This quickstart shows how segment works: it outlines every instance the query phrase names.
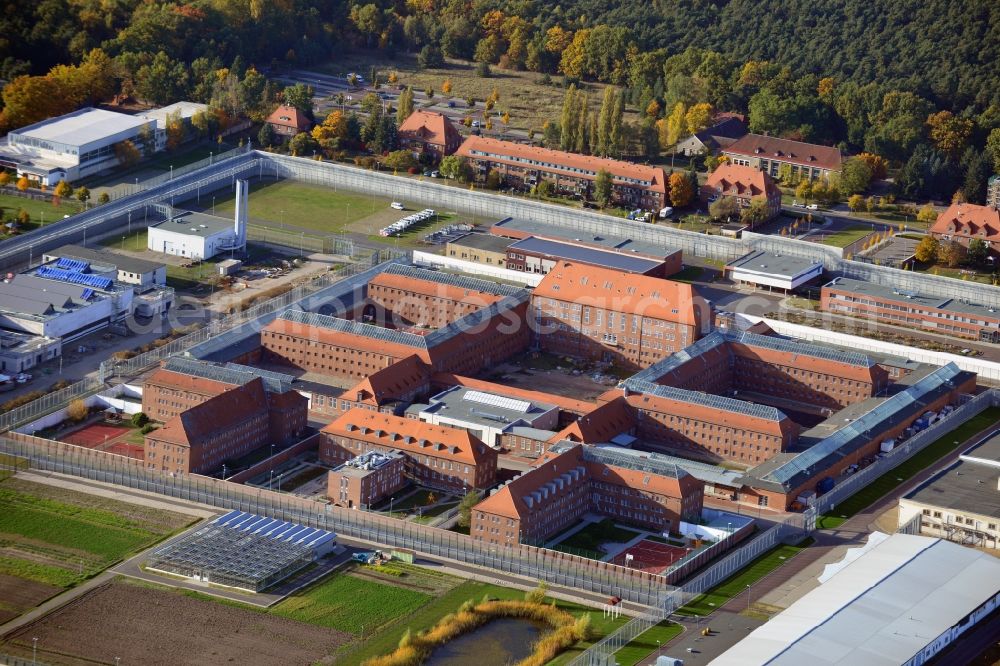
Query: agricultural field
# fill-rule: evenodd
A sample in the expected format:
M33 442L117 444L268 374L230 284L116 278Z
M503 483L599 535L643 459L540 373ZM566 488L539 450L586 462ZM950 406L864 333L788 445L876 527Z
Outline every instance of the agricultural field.
M193 520L188 516L125 503L32 482L10 476L0 483L0 578L8 582L16 593L0 601L0 617L17 615L56 593L73 586L129 555L157 542L189 524Z

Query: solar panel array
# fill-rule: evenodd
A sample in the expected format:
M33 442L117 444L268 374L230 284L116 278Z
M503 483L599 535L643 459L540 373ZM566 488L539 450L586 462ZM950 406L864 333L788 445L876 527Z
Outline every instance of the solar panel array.
M783 412L773 407L706 393L655 384L648 382L635 382L628 388L638 392L688 403L722 410L771 421L779 421L787 417Z
M630 382L653 382L686 363L726 343L727 340L720 331L716 330L687 347L674 353L625 380L625 386L631 389Z
M65 258L59 258L56 262L56 267L60 269L80 272L83 273L89 270L90 266L89 262L75 259Z
M746 332L726 332L725 336L728 340L753 346L784 352L812 357L860 367L872 367L876 363L868 355L857 352L844 351L795 340L791 340L774 336L769 336Z
M435 282L441 284L503 296L513 295L525 290L521 288L481 279L424 269L405 264L390 264L382 273L397 275Z
M239 386L245 385L258 377L262 378L266 390L273 393L283 393L290 390L294 377L288 375L230 363L223 365L179 356L175 356L167 359L163 367L167 370L188 375Z
M154 551L145 564L149 568L190 577L200 577L214 583L259 592L308 565L318 554L328 552L337 536L327 531L237 511L233 511L182 538Z
M531 296L527 290L519 290L519 292L494 303L487 307L472 312L445 326L435 330L424 338L426 347L431 348L465 331L472 330L501 313L511 309L524 302Z
M39 277L73 284L77 284L107 291L111 290L113 286L113 280L106 277L81 273L76 271L62 270L51 268L47 266L43 266L38 268L35 274Z
M378 340L426 349L428 345L424 336L352 321L336 317L298 310L291 309L283 312L278 318L290 322L358 335Z
M784 484L800 473L808 470L819 463L825 458L838 452L845 453L855 441L863 443L870 441L869 432L881 428L895 416L917 404L918 412L922 411L928 395L944 387L950 389L954 380L962 371L952 362L947 365L938 368L909 387L877 405L871 410L767 474L763 478Z
M640 453L624 449L617 450L604 447L583 446L583 456L585 460L654 474L671 478L681 478L688 473L680 467L668 456L661 456L660 454L644 452Z

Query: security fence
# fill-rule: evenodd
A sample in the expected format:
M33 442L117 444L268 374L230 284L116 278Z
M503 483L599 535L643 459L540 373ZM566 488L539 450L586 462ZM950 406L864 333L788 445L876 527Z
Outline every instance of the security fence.
M135 185L130 186L126 183L123 189L111 194L112 201L125 197L133 195L144 190L148 190L177 179L187 174L210 167L232 157L246 154L251 151L249 146L241 146L218 153L189 164L172 168L169 172L141 180Z
M307 232L296 232L284 229L278 229L250 224L247 228L247 239L265 245L278 246L292 250L298 250L300 256L306 253L320 253L332 255L353 256L355 251L353 239L345 236L311 234Z
M379 514L321 504L313 500L195 475L176 475L145 469L141 461L36 437L15 434L0 439L0 452L26 459L33 468L105 482L229 510L240 510L335 532L342 536L371 542L392 548L406 548L428 555L607 596L617 596L634 604L655 605L668 587L661 576L602 562L521 544L497 545L484 544L467 535L399 520ZM10 464L0 458L0 466Z

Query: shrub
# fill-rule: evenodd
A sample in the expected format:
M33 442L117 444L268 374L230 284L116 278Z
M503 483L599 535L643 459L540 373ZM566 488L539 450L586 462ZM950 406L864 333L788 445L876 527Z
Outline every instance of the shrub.
M71 401L67 407L67 416L72 420L78 422L83 420L89 415L89 409L86 404L82 399L77 399L72 401Z
M419 168L415 166L412 166L407 169L408 174L414 175L420 173L420 172Z
M116 360L126 360L134 357L138 354L132 350L120 350L122 351L117 351L112 354L112 358Z
M149 422L149 418L145 413L140 411L132 415L131 419L131 423L136 427L141 427L145 425Z
M529 592L525 593L525 601L532 604L541 604L545 597L547 590L547 584L541 580L537 587Z
M140 428L140 433L144 435L150 433L157 428L151 423L147 423Z

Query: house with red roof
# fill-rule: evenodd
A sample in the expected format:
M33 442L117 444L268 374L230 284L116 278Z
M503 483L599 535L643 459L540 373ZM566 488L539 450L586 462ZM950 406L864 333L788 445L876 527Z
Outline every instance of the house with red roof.
M715 197L733 197L739 204L741 208L748 208L753 199L760 199L765 202L767 213L766 220L770 220L781 212L781 192L776 183L769 174L749 166L727 163L719 166L708 178L702 189L702 194L705 199L711 200Z
M658 210L667 204L667 175L662 168L643 165L617 160L548 149L530 145L478 136L469 136L454 154L468 159L479 177L484 178L495 169L508 185L528 189L544 179L550 181L557 192L589 198L599 171L607 171L612 177L612 202L625 207Z
M398 130L398 136L401 147L410 149L415 153L430 153L439 158L454 153L459 147L463 140L461 135L450 119L441 113L423 110L416 110L405 120Z
M290 138L302 132L310 131L314 123L302 111L295 107L287 105L280 105L266 120L278 137Z
M795 181L801 178L817 179L829 177L833 173L838 173L841 169L843 159L839 148L806 143L783 138L754 134L747 134L721 151L733 164L753 167L769 174L774 178L778 177L780 168L787 164Z
M958 242L967 247L973 239L985 241L991 255L1000 255L1000 210L989 206L984 206L967 203L955 203L939 215L929 231L932 236L940 240Z

